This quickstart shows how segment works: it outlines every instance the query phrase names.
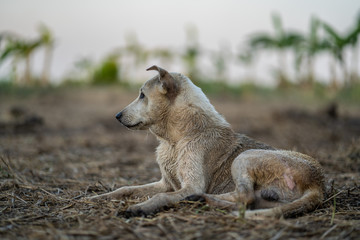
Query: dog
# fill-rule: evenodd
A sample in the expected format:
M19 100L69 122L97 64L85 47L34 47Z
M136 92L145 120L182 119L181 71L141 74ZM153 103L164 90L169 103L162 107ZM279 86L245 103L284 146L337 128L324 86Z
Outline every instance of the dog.
M133 130L148 130L156 136L159 142L156 152L158 164L160 168L162 177L159 181L139 186L126 186L108 193L91 197L90 200L105 199L122 199L126 197L149 197L146 201L129 207L127 211L128 216L146 216L185 199L203 201L210 205L229 209L232 214L239 214L239 208L248 209L244 213L245 218L268 217L293 217L313 210L323 201L324 189L324 180L323 171L319 163L309 156L293 151L278 150L270 146L233 131L229 123L218 113L200 88L194 85L190 79L180 73L171 73L155 65L146 70L156 70L159 74L144 83L140 90L139 97L116 115L116 119L126 127Z

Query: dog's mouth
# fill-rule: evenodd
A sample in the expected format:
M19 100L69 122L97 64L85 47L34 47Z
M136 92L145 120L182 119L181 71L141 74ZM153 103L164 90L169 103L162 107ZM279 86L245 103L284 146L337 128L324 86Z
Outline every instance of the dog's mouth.
M140 121L140 122L133 125L129 125L125 124L123 125L126 126L128 128L134 128L140 126L143 122Z

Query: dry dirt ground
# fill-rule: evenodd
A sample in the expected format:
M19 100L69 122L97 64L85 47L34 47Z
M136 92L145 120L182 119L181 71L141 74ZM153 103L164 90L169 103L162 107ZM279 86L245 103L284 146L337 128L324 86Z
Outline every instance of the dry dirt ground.
M126 199L115 201L88 202L82 197L110 191L121 186L146 183L160 179L160 173L154 159L154 150L158 142L150 133L127 130L114 119L115 114L134 99L137 94L116 88L90 88L53 91L26 97L0 96L0 239L213 239L360 239L360 106L339 106L337 111L322 105L298 104L288 101L273 100L269 101L249 98L209 97L217 109L231 123L235 130L280 148L297 150L318 158L324 168L327 178L327 195L323 204L313 212L293 219L267 220L246 220L228 215L225 210L213 208L200 203L181 202L151 217L126 219L121 213L129 206L144 199Z

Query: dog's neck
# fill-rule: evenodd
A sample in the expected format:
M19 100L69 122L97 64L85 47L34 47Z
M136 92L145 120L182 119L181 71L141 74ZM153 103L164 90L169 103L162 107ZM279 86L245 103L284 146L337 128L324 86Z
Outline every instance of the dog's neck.
M166 115L167 117L158 123L150 127L150 131L161 140L164 140L173 145L185 138L190 138L193 136L198 136L198 133L206 131L208 129L220 128L224 129L225 128L229 130L229 132L233 132L231 128L230 124L227 123L225 119L218 114L208 109L203 109L191 104L184 108L177 109L177 111L171 111ZM212 108L214 111L216 110Z
M199 136L199 132L203 132L211 128L218 128L227 129L231 132L233 132L230 125L215 109L203 92L187 78L183 76L181 83L181 92L166 110L166 113L160 114L163 118L150 127L150 131L155 135L162 140L164 140L173 145L184 138L190 139L193 136Z
M170 124L170 121L167 120L167 121L162 122L162 124L155 124L149 128L150 132L154 134L158 139L165 141L172 145L176 144L179 141L184 137L185 137L185 134L180 132L178 129L179 129L179 126Z

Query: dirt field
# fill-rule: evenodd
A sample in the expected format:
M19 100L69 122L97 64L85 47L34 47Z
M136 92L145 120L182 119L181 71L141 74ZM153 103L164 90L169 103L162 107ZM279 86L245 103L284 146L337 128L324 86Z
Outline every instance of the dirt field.
M146 183L160 179L160 173L155 161L154 150L158 141L148 132L129 131L115 120L115 114L134 99L137 95L117 88L62 90L20 98L14 96L0 97L0 239L212 239L360 239L360 107L340 105L337 112L320 104L316 106L276 100L268 101L249 98L210 97L211 101L233 126L235 130L279 148L292 149L308 154L319 159L325 170L328 182L328 191L325 202L314 212L292 219L246 221L229 215L223 210L210 207L200 203L182 202L154 216L146 218L124 218L121 212L131 205L144 199L131 199L94 203L83 200L84 196L104 193L121 186Z

